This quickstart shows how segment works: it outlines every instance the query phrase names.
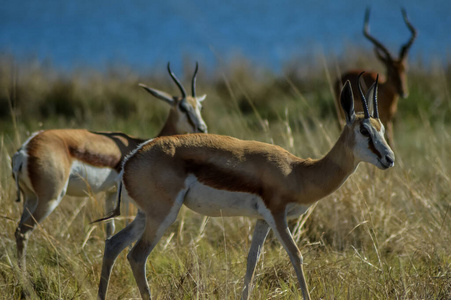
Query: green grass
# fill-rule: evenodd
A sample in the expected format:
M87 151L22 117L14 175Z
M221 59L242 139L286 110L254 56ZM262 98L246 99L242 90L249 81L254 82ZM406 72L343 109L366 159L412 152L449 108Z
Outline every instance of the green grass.
M298 245L303 253L308 284L313 299L448 299L451 294L451 154L451 95L451 66L425 67L414 63L409 74L410 97L400 102L395 134L397 144L395 168L385 172L363 163L340 190L319 202L307 218L303 217L291 224ZM92 299L96 297L104 246L104 233L101 224L90 225L90 221L103 216L103 195L98 195L85 199L66 197L58 208L31 235L28 248L27 277L22 277L17 266L14 233L23 205L15 202L15 190L8 159L32 131L50 128L87 128L93 130L117 130L141 137L152 137L157 134L167 114L167 104L154 99L136 86L140 82L176 94L177 90L163 69L141 76L126 68L100 73L93 70L82 70L61 74L51 67L32 62L14 62L14 57L1 57L0 65L0 299L19 299L24 289L35 299ZM207 93L203 114L211 132L275 143L301 157L319 157L325 154L338 137L330 86L327 77L335 78L336 69L361 64L370 54L354 60L331 61L327 63L296 61L278 75L241 61L232 63L209 73L203 73L201 65L198 81L198 94ZM149 257L147 267L148 280L155 299L240 299L246 262L254 220L246 218L206 218L183 208L178 218ZM294 272L287 255L276 239L270 234L256 272L252 299L292 299L301 295ZM140 298L124 251L115 264L108 292L109 299ZM123 228L125 218L119 218L117 228ZM183 77L188 87L190 68ZM372 59L370 65L379 68Z

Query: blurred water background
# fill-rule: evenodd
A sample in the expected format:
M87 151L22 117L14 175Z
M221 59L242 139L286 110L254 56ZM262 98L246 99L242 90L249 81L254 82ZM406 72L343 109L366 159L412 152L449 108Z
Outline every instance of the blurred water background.
M112 65L127 65L139 72L147 72L156 67L160 68L170 61L177 67L187 58L199 61L203 67L212 69L237 57L244 57L254 63L278 72L294 58L315 55L342 56L352 47L371 49L372 45L362 35L363 16L366 7L371 6L370 32L397 55L400 45L408 40L410 34L403 22L400 8L405 7L411 21L418 30L419 35L409 54L409 60L420 61L425 64L449 62L451 50L451 0L413 0L409 1L389 0L374 1L350 0L335 1L317 0L233 0L221 1L193 0L189 1L175 0L158 1L140 0L119 0L115 1L97 0L62 1L50 0L24 0L20 1L2 1L0 11L0 53L13 54L14 59L23 60L31 59L50 64L58 69L71 71L79 67L88 67L100 70Z

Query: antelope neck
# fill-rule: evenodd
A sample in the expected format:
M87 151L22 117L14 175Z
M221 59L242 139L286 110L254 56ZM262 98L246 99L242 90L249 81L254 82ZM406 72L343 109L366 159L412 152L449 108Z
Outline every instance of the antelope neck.
M348 130L345 130L340 137L332 149L323 158L315 160L309 159L298 162L294 168L294 173L297 173L298 190L300 202L306 204L310 204L317 201L338 189L355 170L358 164L355 160L352 150L353 145L349 143L350 134Z

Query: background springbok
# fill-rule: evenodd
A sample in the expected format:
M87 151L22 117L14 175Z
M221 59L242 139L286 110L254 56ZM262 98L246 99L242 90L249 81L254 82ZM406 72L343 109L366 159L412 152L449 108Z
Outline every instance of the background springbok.
M114 206L117 175L121 172L123 159L134 149L146 140L132 137L120 132L92 132L82 129L56 129L37 132L28 139L14 155L12 159L12 169L17 188L17 201L20 201L20 192L24 197L23 212L15 234L20 267L26 268L25 263L26 248L29 236L38 223L42 222L60 203L64 195L79 196L85 196L89 193L107 192L105 210L110 211ZM158 136L202 132L207 132L207 127L201 116L201 103L207 95L196 97L195 86L198 67L197 63L192 80L192 96L187 96L185 89L171 70L168 62L168 72L181 91L181 97L172 96L164 92L140 84L144 89L157 98L163 100L171 106L168 117ZM111 236L114 231L114 223L109 221L106 225L106 235Z
M393 119L396 115L399 96L405 99L408 95L407 78L407 54L415 39L417 34L415 29L410 22L404 9L401 10L405 24L406 24L411 34L410 40L401 47L398 59L394 58L383 44L370 35L369 30L369 21L370 11L368 7L365 13L363 35L374 44L377 58L382 62L385 67L385 72L386 78L381 77L379 88L380 99L379 103L380 119L386 128L387 140L390 146L394 147L393 124ZM344 122L345 118L344 111L340 108L339 101L339 97L342 86L348 80L352 83L354 96L358 95L357 84L358 75L363 70L351 70L341 75L343 76L335 82L336 107L340 124ZM367 72L363 77L365 85L369 87L375 80L377 74L373 72ZM361 104L357 102L355 104L357 110L361 110Z
M338 189L355 170L361 161L368 162L384 170L394 166L394 154L384 139L384 125L380 122L377 107L377 81L373 87L374 116L370 115L364 95L361 93L364 114L355 114L351 84L347 80L341 94L341 104L346 115L346 124L338 140L330 152L321 159L300 159L278 146L254 141L246 141L224 136L198 134L157 138L141 145L124 161L121 183L118 190L117 209L120 204L121 191L138 205L139 210L135 220L117 234L106 240L98 295L98 299L105 299L110 276L115 260L122 250L139 238L127 257L143 299L151 298L146 276L146 259L166 230L175 220L182 204L201 214L214 217L225 216L243 216L256 217L257 221L248 257L242 299L248 299L251 289L251 284L257 261L261 253L261 248L271 228L287 252L294 267L305 300L310 298L302 266L303 259L287 225L287 219L297 217L304 213L310 205Z

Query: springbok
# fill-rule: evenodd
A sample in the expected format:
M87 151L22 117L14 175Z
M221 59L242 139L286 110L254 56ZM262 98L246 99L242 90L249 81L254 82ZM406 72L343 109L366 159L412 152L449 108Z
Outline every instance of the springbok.
M119 253L134 241L138 240L127 256L143 299L150 299L150 291L146 278L146 259L166 230L175 220L182 204L201 214L214 217L235 216L247 216L257 218L247 262L242 299L248 299L257 261L268 232L271 228L287 252L294 267L305 300L310 298L303 270L303 258L294 241L287 225L287 219L296 218L305 212L310 205L338 189L355 170L361 161L368 162L384 170L394 166L394 154L384 138L384 127L379 118L377 107L377 93L373 91L374 113L371 118L365 97L361 94L364 113L355 114L351 84L347 80L341 94L341 104L346 114L346 124L337 142L327 155L320 159L302 159L277 146L255 141L245 141L226 136L193 134L185 136L162 137L151 140L134 150L124 162L115 213L111 217L119 214L121 194L132 199L139 207L135 220L117 234L106 240L98 296L99 300L105 298L112 268ZM377 91L377 82L370 88Z
M397 112L397 108L399 96L405 99L408 95L407 78L407 54L415 39L417 34L415 29L408 19L406 11L403 9L401 10L404 21L411 34L409 41L401 47L398 59L394 58L383 44L370 35L369 30L369 21L370 11L368 7L365 13L363 35L374 44L377 58L382 62L385 67L386 79L381 77L379 88L380 100L379 104L380 118L386 129L387 139L388 144L393 147L394 145L393 120ZM335 83L336 106L340 125L344 122L345 115L338 102L341 89L343 84L348 80L352 83L354 95L358 95L357 86L358 75L363 70L350 70L342 75ZM363 76L364 82L368 87L373 83L376 77L376 72L367 73ZM355 106L357 110L361 109L360 103L356 102Z
M105 209L109 212L114 206L117 181L117 177L121 170L124 158L134 149L145 140L129 136L119 132L93 132L83 129L56 129L37 132L28 139L14 155L12 159L12 169L17 188L17 201L20 201L21 191L24 197L23 213L15 233L19 264L25 270L25 261L26 249L29 236L38 223L42 222L60 203L64 195L85 196L89 193L107 192ZM192 96L187 96L185 89L171 70L168 62L168 72L182 93L181 97L172 96L166 93L142 84L139 85L155 97L168 103L171 107L166 121L158 136L162 136L187 133L198 133L207 131L207 127L201 115L201 103L207 95L196 97L195 85L198 68L197 64L192 80ZM114 233L114 222L106 222L106 232L107 238Z

